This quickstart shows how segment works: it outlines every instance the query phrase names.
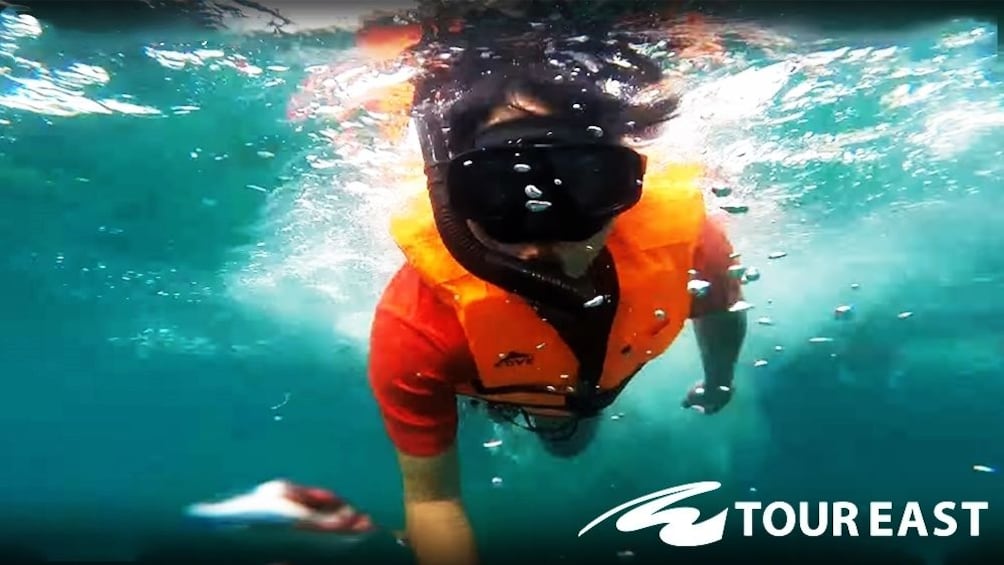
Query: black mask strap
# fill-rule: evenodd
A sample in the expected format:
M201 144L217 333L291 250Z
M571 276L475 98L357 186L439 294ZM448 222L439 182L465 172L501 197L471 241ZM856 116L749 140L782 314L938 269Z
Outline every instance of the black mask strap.
M547 116L532 116L498 123L481 129L474 137L474 148L483 148L488 147L539 144L581 144L585 143L610 144L617 142L610 136L606 135L600 126L587 126L571 124L565 119L554 118Z

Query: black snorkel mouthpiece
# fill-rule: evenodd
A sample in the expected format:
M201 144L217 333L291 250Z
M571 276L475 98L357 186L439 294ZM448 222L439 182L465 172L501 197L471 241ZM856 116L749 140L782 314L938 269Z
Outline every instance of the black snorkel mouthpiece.
M545 272L531 264L486 246L474 234L465 220L459 217L450 207L445 178L445 165L433 165L426 168L426 172L435 223L445 247L457 262L473 275L532 302L542 303L571 312L584 308L586 303L595 298L594 294L577 289L573 281L558 271Z
M445 247L457 262L473 275L530 301L573 312L586 308L588 303L596 298L592 291L580 287L558 268L549 268L521 260L485 245L470 229L468 218L484 226L475 215L477 198L464 197L483 189L479 196L489 196L493 193L488 187L465 185L462 173L456 171L474 170L473 166L465 167L464 163L475 160L481 154L492 157L486 163L504 163L515 175L520 173L522 163L511 164L497 157L504 152L517 160L521 151L545 151L541 146L564 145L569 147L584 146L603 146L637 155L625 148L614 145L595 129L572 126L558 121L535 117L512 121L485 128L477 134L472 151L456 156L446 156L445 130L442 119L433 114L417 115L417 129L426 162L426 174L435 223ZM549 205L533 203L549 201L533 198L538 195L527 186L519 188L523 193L520 208L512 208L507 201L500 204L502 209L517 210L524 221L529 217L542 226L564 221L573 221L568 203L552 204L560 213L551 218L534 219L531 208ZM594 219L596 226L585 226L589 219L578 217L580 229L591 232L584 239L600 230L619 210L606 211L607 217ZM640 178L630 180L640 197ZM630 207L638 198L624 200L622 208ZM501 214L498 221L505 223L507 214Z

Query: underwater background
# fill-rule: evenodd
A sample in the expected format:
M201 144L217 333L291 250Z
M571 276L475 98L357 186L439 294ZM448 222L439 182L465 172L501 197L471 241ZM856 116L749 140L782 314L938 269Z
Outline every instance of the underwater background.
M7 8L0 15L0 361L4 395L0 419L0 540L29 558L108 560L163 554L165 562L187 562L170 548L204 536L182 520L185 505L280 477L332 488L392 529L402 523L398 467L365 378L369 322L381 289L402 260L387 234L387 217L402 200L386 173L407 149L379 140L378 116L329 112L331 101L303 86L352 62L354 41L349 10L321 4L256 6L209 2L194 11L80 3ZM666 147L684 160L704 162L733 193L707 202L749 206L728 222L740 260L763 276L744 287L752 321L737 373L737 397L723 413L709 418L678 408L684 392L701 374L689 329L665 357L650 365L614 406L594 445L573 461L549 458L526 431L500 427L475 411L465 414L460 433L465 494L486 563L508 561L512 547L531 547L545 561L690 559L660 543L654 530L624 535L611 526L577 539L579 529L608 508L656 490L692 481L722 481L721 500L988 500L983 541L1004 524L1004 441L1004 297L1004 191L1004 100L996 21L983 13L837 10L823 1L794 11L773 3L709 14L705 24L723 39L724 55L701 66L683 60L650 35L645 48L684 86L680 116L667 127ZM887 547L935 564L973 544L961 538L879 540ZM311 548L312 554L408 563L410 555L386 536L345 548ZM282 559L301 547L253 549L257 559ZM356 147L338 143L351 128ZM230 539L233 552L250 545Z

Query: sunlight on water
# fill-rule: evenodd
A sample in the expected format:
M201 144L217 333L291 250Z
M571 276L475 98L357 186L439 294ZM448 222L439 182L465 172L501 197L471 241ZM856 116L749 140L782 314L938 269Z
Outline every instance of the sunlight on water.
M343 2L336 11L321 3L303 2L297 3L280 0L265 0L254 3L257 8L264 8L248 12L246 4L232 0L221 0L214 3L218 9L234 9L233 13L223 12L223 21L228 31L241 34L262 32L273 33L277 31L290 34L300 34L322 32L329 32L334 30L357 31L362 25L364 18L373 16L374 12L391 13L414 9L416 2L412 0L382 0L379 4L371 5L367 2Z
M298 305L303 292L286 292L290 284L320 296L330 304L322 310L334 321L337 332L362 342L366 339L371 312L379 289L401 262L401 256L389 237L387 219L411 196L423 188L414 182L420 172L420 154L414 132L408 129L395 138L381 137L382 126L395 117L359 106L374 91L405 83L416 71L406 67L390 68L385 74L362 66L349 52L326 64L307 63L308 75L301 90L291 101L289 114L298 130L309 132L316 145L295 165L302 174L278 190L270 205L263 231L278 236L254 254L253 261L238 277L233 291L254 303L265 303L290 315L317 316L318 312Z
M86 96L86 87L106 85L110 80L109 73L102 67L74 62L65 69L50 69L42 64L16 55L17 43L6 43L18 39L39 39L43 34L43 27L34 17L6 10L0 13L0 48L0 63L7 59L14 67L0 67L0 105L8 108L53 116L66 117L84 114L106 114L157 115L161 112L155 108L134 103L128 93L116 98L93 99Z

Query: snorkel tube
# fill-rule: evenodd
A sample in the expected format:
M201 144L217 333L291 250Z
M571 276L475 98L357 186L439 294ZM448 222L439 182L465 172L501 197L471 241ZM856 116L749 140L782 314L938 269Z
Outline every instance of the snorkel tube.
M529 300L573 312L583 309L586 303L596 298L594 293L576 287L573 280L559 271L547 272L531 264L486 246L474 235L465 219L458 216L451 205L446 182L446 174L449 158L445 153L446 144L443 121L435 111L426 106L416 114L416 127L423 154L430 198L435 224L446 249L457 262L473 275Z

